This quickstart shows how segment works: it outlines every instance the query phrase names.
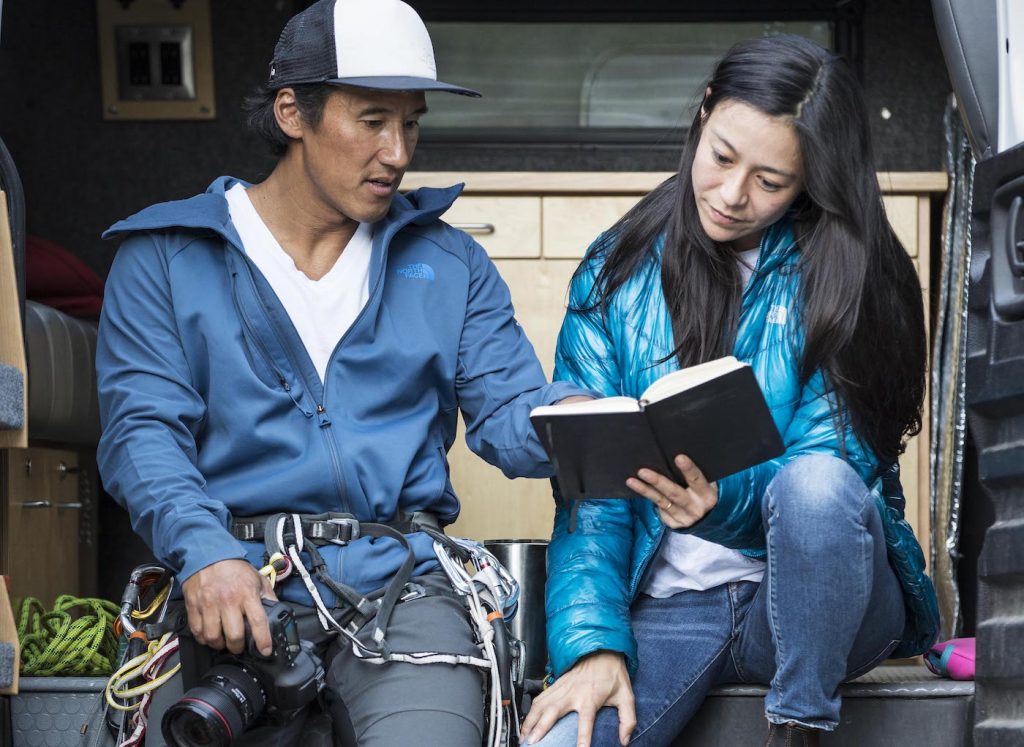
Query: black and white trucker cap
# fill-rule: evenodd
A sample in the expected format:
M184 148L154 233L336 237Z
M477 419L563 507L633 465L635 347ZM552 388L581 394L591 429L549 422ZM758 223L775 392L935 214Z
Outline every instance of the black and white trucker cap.
M473 90L438 81L431 41L422 20L410 6L399 0L320 0L288 21L276 46L270 68L269 86L273 89L304 83L324 83L382 90L443 91L476 97L482 95Z

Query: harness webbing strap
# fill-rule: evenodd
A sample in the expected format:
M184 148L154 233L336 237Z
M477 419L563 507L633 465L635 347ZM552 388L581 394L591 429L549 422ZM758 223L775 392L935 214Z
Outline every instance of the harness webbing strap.
M238 522L232 526L240 528L237 534L254 538L259 533L263 534L268 557L276 553L288 554L318 607L322 606L319 595L307 575L301 569L302 562L299 556L305 552L310 562L309 569L317 579L337 596L335 612L342 610L341 617L349 620L348 628L353 632L371 620L375 620L374 639L385 656L390 652L385 640L385 632L394 608L410 580L416 559L407 539L402 532L390 526L373 522L360 522L349 514L323 514L313 516L282 513ZM344 544L360 536L393 539L406 550L404 561L385 587L383 595L375 601L370 600L353 588L332 578L327 571L326 564L317 546L329 543ZM339 626L332 620L326 619L329 612L325 606L318 614L325 629ZM344 530L344 535L325 531L325 527ZM350 538L342 541L341 536Z
M353 514L334 512L326 513L297 515L300 521L303 539L314 544L344 544L359 538L362 528L372 522L361 523ZM233 517L229 530L236 539L243 541L260 541L276 530L282 513L250 517ZM411 533L429 528L438 531L442 529L441 523L437 516L430 512L418 511L411 513L399 512L394 519L386 521L374 521L373 524L390 528L401 534Z

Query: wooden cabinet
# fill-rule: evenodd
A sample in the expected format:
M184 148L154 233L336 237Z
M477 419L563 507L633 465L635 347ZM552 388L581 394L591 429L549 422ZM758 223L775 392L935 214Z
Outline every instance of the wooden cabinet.
M17 599L29 596L38 597L49 609L58 593L80 594L81 589L79 534L82 505L79 493L78 452L46 448L11 449L2 451L3 500L0 527L0 572L11 576L11 597Z
M546 373L551 374L556 337L563 317L569 279L590 243L670 173L434 173L409 173L402 187L445 186L465 181L465 193L443 218L453 224L467 225L494 260L510 288L517 317L533 343ZM550 537L553 509L548 480L508 479L468 451L461 434L450 454L453 484L463 504L462 515L451 531L479 539ZM879 174L889 221L917 266L926 304L929 296L929 266L933 196L946 190L946 176L940 173ZM929 512L928 479L928 417L926 412L923 432L909 443L901 464L907 499L907 517L923 541L927 541Z

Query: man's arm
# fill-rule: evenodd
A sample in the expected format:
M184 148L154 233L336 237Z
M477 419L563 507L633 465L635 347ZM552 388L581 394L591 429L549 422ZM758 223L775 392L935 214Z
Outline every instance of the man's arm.
M97 349L97 376L103 433L98 448L98 463L106 490L129 511L134 530L148 543L158 560L176 572L185 594L191 626L199 641L240 651L244 618L251 622L258 647L269 649L270 643L260 600L261 578L246 560L242 546L226 530L230 517L226 507L206 494L205 481L197 467L197 436L206 413L205 403L194 387L174 316L166 254L156 245L160 236L134 235L119 250L107 281Z
M553 469L527 417L535 406L553 404L572 396L591 396L595 394L568 382L548 383L533 348L515 317L508 288L482 247L466 237L469 243L470 283L467 310L460 345L456 383L459 405L466 423L466 440L471 449L488 462L497 466L509 477L549 477Z

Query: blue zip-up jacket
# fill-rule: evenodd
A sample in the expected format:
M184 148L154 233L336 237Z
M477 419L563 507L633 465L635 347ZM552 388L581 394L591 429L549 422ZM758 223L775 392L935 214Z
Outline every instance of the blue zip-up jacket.
M135 530L182 581L213 562L244 557L259 565L264 545L236 541L227 531L230 517L280 512L348 512L366 521L393 519L397 512L431 511L447 524L457 519L459 504L449 479L446 454L455 437L458 410L463 413L469 447L509 476L546 477L552 470L527 418L531 408L583 392L571 383L548 384L532 347L515 319L508 289L483 249L468 236L438 220L462 189L425 189L395 197L388 215L374 226L368 302L333 352L323 384L281 302L243 249L223 195L237 180L222 176L205 193L187 200L155 205L109 228L104 237L126 236L110 272L100 326L97 366L103 432L97 456L105 487L129 512ZM385 584L406 555L394 540L362 538L346 547L327 546L322 550L331 576L366 593ZM421 533L410 536L420 574L436 566L431 540ZM286 583L283 597L309 604L308 594L296 580Z
M760 503L770 481L787 462L807 453L826 453L845 459L871 488L880 509L890 560L902 584L907 608L907 626L895 656L918 654L933 643L938 631L937 603L931 582L925 574L923 553L903 515L904 501L896 464L880 466L871 451L849 430L839 439L820 372L801 388L798 369L804 336L799 320L799 253L789 221L785 218L764 233L757 268L744 291L734 356L752 366L786 447L784 455L718 481L718 503L699 523L684 531L756 557L765 555L765 540ZM625 654L631 674L638 665L629 609L666 530L653 503L639 498L630 500L595 500L580 502L575 530L568 533L568 505L558 505L548 559L549 577L546 596L548 649L554 674L560 677L582 656L602 649ZM678 366L671 320L662 289L660 245L616 293L604 314L599 310L568 313L557 341L555 377L609 394L639 397L651 382ZM594 243L571 285L570 308L586 308L610 238L607 234Z

